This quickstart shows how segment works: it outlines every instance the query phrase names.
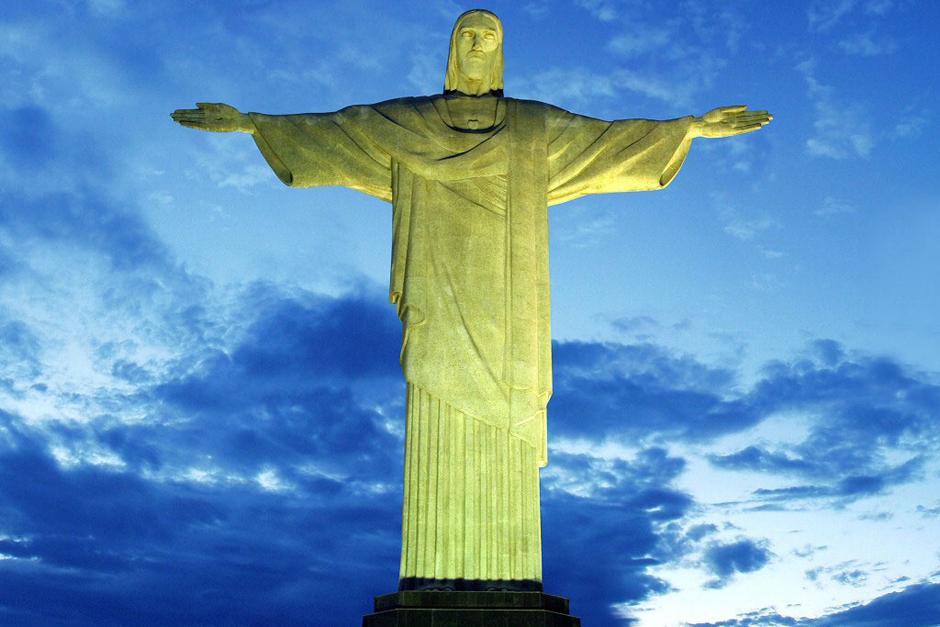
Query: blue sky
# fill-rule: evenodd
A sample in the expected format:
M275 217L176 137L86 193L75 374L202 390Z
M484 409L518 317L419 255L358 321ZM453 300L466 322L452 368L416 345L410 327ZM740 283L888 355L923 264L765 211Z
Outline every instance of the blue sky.
M0 623L14 625L355 625L373 597L395 589L399 552L404 389L397 363L400 328L386 297L391 225L388 205L347 189L292 190L281 185L246 136L199 134L172 123L169 112L204 100L267 113L318 111L441 90L449 30L465 3L228 0L136 3L114 0L5 3L0 12L0 448ZM555 207L551 215L555 395L549 407L550 465L542 472L545 590L567 596L587 626L940 625L940 206L936 156L940 5L909 0L835 0L791 3L534 0L489 3L506 25L506 95L540 99L594 117L668 119L738 102L773 111L776 120L762 132L730 140L697 140L678 179L663 193L595 196Z

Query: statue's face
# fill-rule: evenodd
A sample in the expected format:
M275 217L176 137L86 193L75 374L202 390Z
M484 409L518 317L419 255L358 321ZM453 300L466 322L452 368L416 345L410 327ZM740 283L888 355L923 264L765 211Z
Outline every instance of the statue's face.
M500 43L496 23L489 15L477 13L470 15L461 22L458 29L456 40L457 66L462 77L471 81L482 81L489 82L492 72L497 60Z

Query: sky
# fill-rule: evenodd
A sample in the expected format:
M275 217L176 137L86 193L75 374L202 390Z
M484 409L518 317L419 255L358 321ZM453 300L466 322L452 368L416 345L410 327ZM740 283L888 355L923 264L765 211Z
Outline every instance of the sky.
M351 190L285 188L246 136L199 133L172 123L169 112L208 100L268 114L321 111L441 91L450 27L468 4L452 1L215 1L37 0L0 6L0 434L0 624L29 626L188 625L357 625L373 599L397 587L404 433L404 386L397 360L402 331L387 297L391 234L390 205ZM542 471L544 590L567 597L585 625L687 626L940 626L940 170L937 159L940 3L909 0L744 1L524 0L488 4L505 22L506 95L541 100L592 117L670 119L736 103L772 111L776 119L761 132L725 140L697 140L676 181L664 192L591 196L550 209L555 394L549 406L549 466Z

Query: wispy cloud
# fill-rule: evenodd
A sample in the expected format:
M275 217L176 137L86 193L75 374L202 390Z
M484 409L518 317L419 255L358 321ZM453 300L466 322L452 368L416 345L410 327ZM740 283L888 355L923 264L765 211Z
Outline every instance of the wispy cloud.
M719 213L721 218L724 223L724 232L739 240L746 241L751 241L759 234L773 228L779 228L779 222L775 219L767 215L759 216L743 216L737 211L731 208L726 208Z
M536 20L541 20L551 14L551 8L548 0L533 0L523 5L522 8L529 16Z
M596 18L604 22L610 22L616 19L620 13L618 10L620 6L616 0L576 0L576 3L588 11Z
M710 88L727 64L726 56L736 53L744 22L733 10L705 12L696 3L680 3L675 7L677 15L667 18L650 5L638 2L610 2L606 0L580 0L579 4L602 22L617 25L617 33L607 42L607 48L616 62L611 73L613 89L652 99L675 110L690 106L698 94Z
M857 6L857 0L814 0L811 4L807 12L808 23L811 30L820 31L827 31L837 24Z
M881 18L899 7L903 3L893 0L813 0L808 9L807 14L809 29L818 32L826 32L841 24L851 15L858 12L869 18Z
M514 92L525 98L552 102L564 107L575 108L583 107L587 102L600 98L605 99L613 98L617 92L609 75L595 73L582 68L573 68L569 69L553 68L539 73L515 85Z
M645 29L635 29L631 32L615 36L608 44L608 49L620 56L629 58L656 51L669 45L673 39L674 33L664 28L647 28Z
M649 316L642 315L640 316L626 317L614 319L611 323L613 327L622 332L629 333L647 330L651 328L657 328L660 326L657 320Z
M895 139L905 139L917 137L928 123L930 117L929 110L909 105L904 107L900 114L899 120L895 123L892 134Z
M867 158L871 153L874 143L874 136L867 116L861 105L837 96L835 90L817 79L815 62L808 60L798 64L797 69L803 76L807 84L809 97L813 104L816 114L813 126L815 134L806 140L806 149L811 155L836 159L845 159L851 157Z
M814 214L821 217L828 217L842 215L853 214L857 212L857 208L847 201L831 196L825 196L822 203L822 206L814 210Z
M127 9L124 0L88 0L88 5L91 11L97 14L105 16L117 16L123 13Z
M847 54L868 57L890 54L897 50L897 43L891 38L887 36L877 37L872 32L863 32L854 34L840 40L838 45L841 50Z

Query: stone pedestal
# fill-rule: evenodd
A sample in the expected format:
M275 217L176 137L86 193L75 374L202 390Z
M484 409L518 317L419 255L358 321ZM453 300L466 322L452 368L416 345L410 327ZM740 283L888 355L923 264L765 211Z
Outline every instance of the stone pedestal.
M365 616L362 623L363 627L580 627L580 619L570 615L568 599L539 592L476 591L428 591L410 590L375 597L374 613Z

